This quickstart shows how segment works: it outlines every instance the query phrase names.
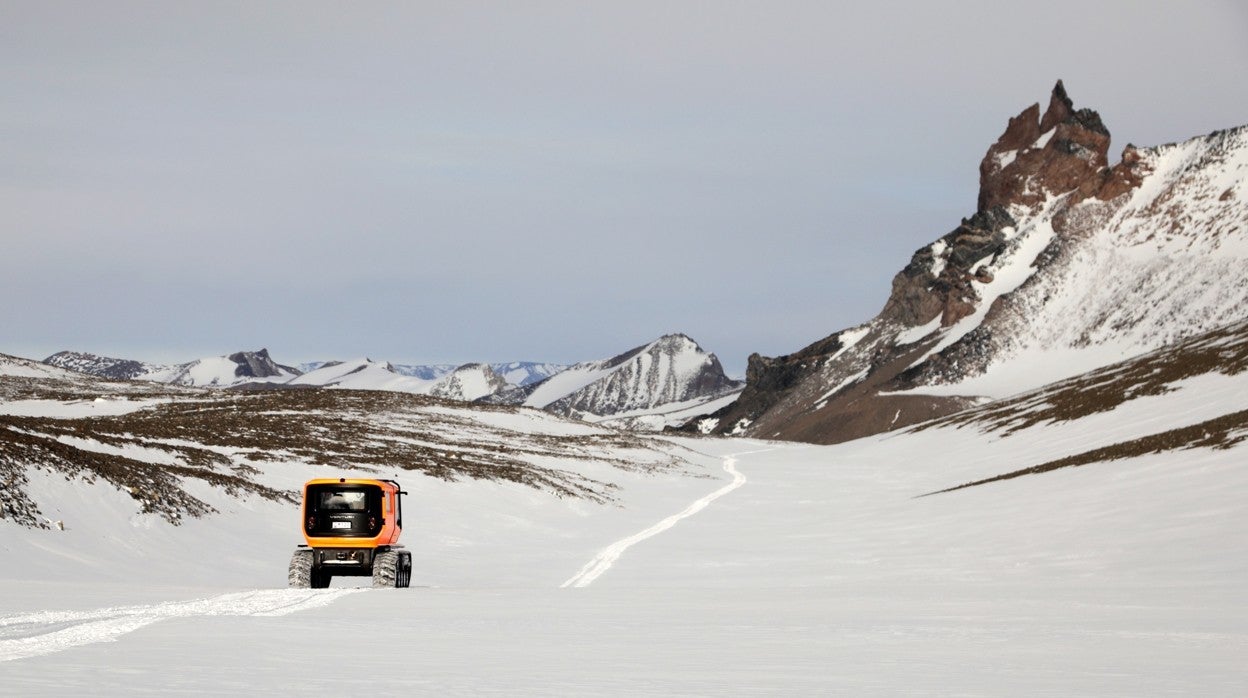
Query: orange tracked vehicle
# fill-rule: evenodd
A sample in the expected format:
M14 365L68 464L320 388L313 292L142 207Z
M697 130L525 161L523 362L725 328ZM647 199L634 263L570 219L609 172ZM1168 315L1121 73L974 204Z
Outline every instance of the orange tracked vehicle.
M291 559L288 575L289 586L301 588L327 588L334 576L371 576L375 587L409 587L411 572L411 553L398 544L402 526L402 489L395 480L338 478L309 480L303 487L302 528L306 544L298 546Z

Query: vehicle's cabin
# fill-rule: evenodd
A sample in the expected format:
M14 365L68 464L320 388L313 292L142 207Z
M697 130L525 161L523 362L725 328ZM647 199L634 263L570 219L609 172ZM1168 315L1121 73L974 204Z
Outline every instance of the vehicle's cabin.
M383 499L388 495L381 486L371 484L334 483L330 484L309 484L306 491L305 512L305 530L308 536L323 537L373 537L379 535L385 523L386 516L392 507L397 510L400 497L394 497L383 509ZM397 511L395 524L402 525Z

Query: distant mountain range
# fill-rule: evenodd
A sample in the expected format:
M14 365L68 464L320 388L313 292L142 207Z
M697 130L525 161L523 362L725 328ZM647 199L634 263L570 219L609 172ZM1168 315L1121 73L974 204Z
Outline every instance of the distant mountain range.
M309 363L296 367L276 363L265 349L205 358L176 365L159 365L74 351L63 351L44 359L45 364L91 375L118 380L142 380L192 387L233 388L326 387L345 389L397 391L463 401L479 401L537 407L553 413L636 428L657 429L683 423L687 418L719 407L742 386L725 375L717 358L703 351L690 337L671 334L607 360L585 362L571 367L550 363L528 362L451 365L397 365L367 358Z
M1248 318L1248 125L1177 143L1144 149L1128 144L1116 166L1108 163L1109 132L1095 111L1076 108L1059 80L1043 113L1037 103L1013 118L982 160L977 211L947 234L918 250L892 281L892 292L879 315L864 324L834 333L786 357L750 356L741 399L686 428L714 433L832 443L899 428L957 411L990 398L1001 398L1151 351Z
M315 369L286 381L285 385L331 387L370 390L386 390L430 395L464 401L472 401L512 386L488 364L469 364L444 370L440 367L406 367L405 371L387 362L379 362L364 358L342 362L325 362Z
M565 369L566 365L552 363L519 361L515 362L488 364L491 370L500 376L510 385L523 386L542 380ZM415 365L389 363L390 370L399 374L432 382L444 377L457 370L461 366L452 364ZM321 361L301 364L298 368L300 373L308 373L335 362Z

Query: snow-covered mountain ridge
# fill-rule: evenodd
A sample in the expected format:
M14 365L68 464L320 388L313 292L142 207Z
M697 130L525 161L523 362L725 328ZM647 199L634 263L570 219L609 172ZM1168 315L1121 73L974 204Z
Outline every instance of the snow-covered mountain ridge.
M567 416L589 416L601 418L630 413L634 416L666 412L662 407L679 405L686 409L690 402L704 403L716 400L739 390L740 384L726 376L717 357L704 351L695 341L683 334L671 334L609 359L577 364L554 376L522 388L500 393L487 400L496 404L520 404Z
M235 387L249 383L308 385L341 385L341 379L364 364L372 364L388 373L418 379L413 381L397 381L389 376L385 379L400 387L374 388L375 380L351 381L345 387L365 389L392 389L424 394L436 390L453 393L441 380L458 371L471 370L483 372L486 367L509 385L524 386L555 374L567 367L556 363L522 361L491 364L435 365L396 364L364 358L347 361L320 361L301 364L296 367L279 365L272 361L266 348L254 352L244 351L224 356L203 358L175 365L164 365L75 351L62 351L45 358L43 363L103 378L148 380L179 385L213 387ZM350 363L351 369L322 372L322 379L300 379L303 375ZM478 397L460 397L451 394L442 396L468 400ZM462 375L455 381L463 383Z
M491 370L500 376L510 385L523 386L542 380L565 369L567 365L545 362L518 361L488 364ZM458 368L471 364L426 364L416 365L389 362L390 369L398 374L432 382L447 376ZM299 365L300 373L308 373L335 362L319 361Z
M725 397L740 389L740 383L726 377L718 360L685 335L673 333L607 360L585 362L571 367L550 363L528 362L426 366L398 365L365 357L344 361L313 362L297 368L275 364L265 349L203 359L174 366L158 366L76 352L61 352L46 359L46 363L105 377L131 378L186 386L219 387L320 387L342 389L395 391L465 401L483 400L490 404L523 405L619 427L651 431L684 423L689 417L721 406Z
M102 378L117 379L131 379L194 387L230 387L250 382L273 383L284 383L301 374L300 369L277 364L270 356L266 348L255 351L241 351L225 356L211 357L174 365L164 365L102 356L85 352L69 351L58 352L44 359L44 363Z
M472 401L515 387L521 387L555 374L566 368L557 364L533 362L513 362L494 364L470 363L458 366L444 365L407 365L373 361L367 357L343 362L318 362L304 366L309 370L285 383L294 386L313 386L373 390L386 390L431 395L455 400Z
M892 293L880 314L863 325L838 332L791 355L777 358L751 356L742 398L701 424L718 432L832 443L897 428L962 409L983 396L1000 398L1100 367L1245 318L1248 309L1248 156L1248 127L1234 128L1178 143L1149 148L1127 146L1118 165L1107 166L1108 131L1095 111L1075 108L1059 81L1042 116L1036 104L1016 116L982 160L979 210L947 235L920 249L893 281Z
M130 379L167 370L171 367L133 360L99 356L91 353L72 351L62 351L45 358L43 363L61 368L105 378L120 380Z
M268 383L277 384L286 383L299 375L298 369L278 364L270 357L266 348L255 351L240 351L226 356L201 359L185 364L161 369L134 377L136 379L187 386L216 387L230 387L245 383Z

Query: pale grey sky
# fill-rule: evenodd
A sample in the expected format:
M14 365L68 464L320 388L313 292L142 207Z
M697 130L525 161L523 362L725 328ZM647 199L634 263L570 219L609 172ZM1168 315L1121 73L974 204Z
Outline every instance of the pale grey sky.
M1097 109L1113 135L1112 158L1129 142L1153 146L1248 122L1248 13L1239 1L870 2L524 2L0 2L0 352L38 358L66 348L148 360L184 360L265 346L282 362L367 356L399 362L538 360L565 362L602 358L673 331L687 332L739 374L750 352L779 355L875 315L912 251L951 230L974 209L978 162L1011 117L1063 80L1077 106Z

